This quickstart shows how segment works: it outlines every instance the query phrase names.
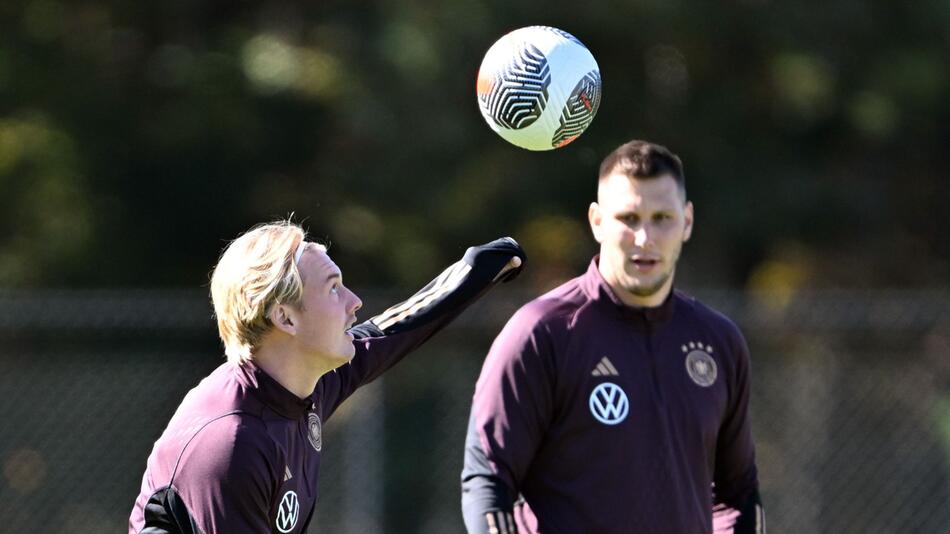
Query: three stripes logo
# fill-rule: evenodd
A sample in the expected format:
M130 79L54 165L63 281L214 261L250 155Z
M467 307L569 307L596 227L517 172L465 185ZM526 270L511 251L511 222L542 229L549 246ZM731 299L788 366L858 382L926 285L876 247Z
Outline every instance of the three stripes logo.
M572 92L564 106L559 125L552 138L552 147L558 147L563 146L571 142L585 130L593 120L599 108L601 101L601 77L599 71L592 71L583 77Z
M591 394L589 401L589 407L596 420L606 425L616 425L622 422L627 416L629 412L629 401L624 391L618 385L609 382L605 382L598 385Z
M593 376L619 376L619 373L610 360L605 355L600 361L591 374Z
M489 534L517 534L518 531L513 516L510 512L503 511L487 512L485 516Z
M388 329L430 305L446 294L457 288L471 271L471 266L464 261L460 260L445 270L432 282L409 299L388 309L381 314L371 319L371 322L384 332Z
M524 43L512 61L494 73L479 74L479 79L486 77L488 82L479 93L479 100L483 109L499 126L515 130L525 128L537 121L546 107L551 76L547 59L539 49L529 43Z
M299 515L299 501L297 495L294 491L287 491L284 495L281 501L278 509L278 513L276 521L276 527L282 533L288 533L292 531L296 525Z

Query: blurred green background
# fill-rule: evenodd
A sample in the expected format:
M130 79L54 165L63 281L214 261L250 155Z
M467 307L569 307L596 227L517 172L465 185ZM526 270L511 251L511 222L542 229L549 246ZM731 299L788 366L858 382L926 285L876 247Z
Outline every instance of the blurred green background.
M0 379L9 416L0 430L0 524L25 532L122 532L151 445L183 393L222 360L204 291L222 246L255 223L295 214L317 239L330 242L332 255L367 302L365 317L408 295L472 245L510 234L525 246L531 262L523 276L462 318L451 333L376 385L339 425L341 442L376 427L358 461L326 456L334 466L321 486L322 532L459 532L457 478L467 405L483 352L515 306L581 271L596 250L585 221L600 159L623 141L640 137L667 145L683 158L698 221L678 272L678 285L733 313L753 343L763 487L780 532L950 532L950 223L947 218L950 127L950 2L830 1L785 3L772 0L545 2L498 1L142 2L37 0L0 3ZM564 28L586 43L600 64L604 94L599 113L586 133L562 150L534 154L506 144L483 123L474 97L475 75L486 48L508 30L537 23ZM878 486L862 476L896 464L890 488L905 488L894 512L867 514L894 503L881 496L849 492ZM344 507L335 476L360 492L382 487L372 505ZM867 460L839 477L828 472L858 456ZM97 471L106 463L115 472L107 489ZM902 427L903 445L884 439Z
M223 243L256 222L297 213L318 237L326 237L352 280L385 286L418 284L456 255L463 245L511 233L531 249L535 279L575 272L593 250L583 216L593 195L597 163L615 146L635 136L666 144L683 157L699 223L684 269L691 283L744 287L753 283L859 287L928 285L948 280L948 218L938 217L950 195L947 177L950 131L950 4L943 0L902 3L834 0L790 5L762 0L707 3L664 1L595 2L582 7L572 2L204 2L61 2L38 0L0 5L0 195L5 232L0 237L0 283L15 287L190 287L203 283ZM474 95L474 79L484 50L505 31L538 22L564 28L583 40L600 63L604 84L603 105L590 130L564 150L532 154L504 143L482 123Z

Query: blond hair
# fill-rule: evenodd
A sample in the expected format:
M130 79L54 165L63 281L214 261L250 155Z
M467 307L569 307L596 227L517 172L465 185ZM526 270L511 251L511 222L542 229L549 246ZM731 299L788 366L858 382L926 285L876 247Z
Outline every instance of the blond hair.
M277 221L255 227L230 243L221 256L211 276L211 294L220 337L229 361L240 363L250 360L255 349L273 325L268 316L273 306L280 304L298 305L302 297L303 285L295 260L295 253L305 240L306 234L300 226L289 221Z

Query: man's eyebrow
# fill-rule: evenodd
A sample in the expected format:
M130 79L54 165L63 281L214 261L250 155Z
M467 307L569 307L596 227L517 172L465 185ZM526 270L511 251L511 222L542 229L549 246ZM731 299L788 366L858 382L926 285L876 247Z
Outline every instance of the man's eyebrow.
M327 283L334 279L334 278L338 279L342 279L342 277L341 273L335 272L327 276L325 280L325 283Z

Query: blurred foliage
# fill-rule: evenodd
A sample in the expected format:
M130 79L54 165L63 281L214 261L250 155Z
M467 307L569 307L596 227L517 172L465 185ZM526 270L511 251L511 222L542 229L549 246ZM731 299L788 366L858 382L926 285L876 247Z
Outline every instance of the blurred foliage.
M950 279L950 224L941 209L950 199L946 143L950 138L950 4L943 0L908 2L841 0L807 4L752 0L706 3L646 0L578 4L487 1L161 2L31 0L0 4L0 258L0 286L193 286L203 284L224 243L255 223L295 213L358 284L415 286L462 252L465 246L509 234L522 241L534 261L526 279L544 288L582 269L595 249L585 219L600 159L617 145L636 136L665 144L683 156L698 220L681 273L690 284L766 288L939 285ZM600 64L604 81L604 101L590 130L568 147L549 153L529 153L506 144L482 123L473 92L481 54L504 32L534 23L562 27L586 43Z

